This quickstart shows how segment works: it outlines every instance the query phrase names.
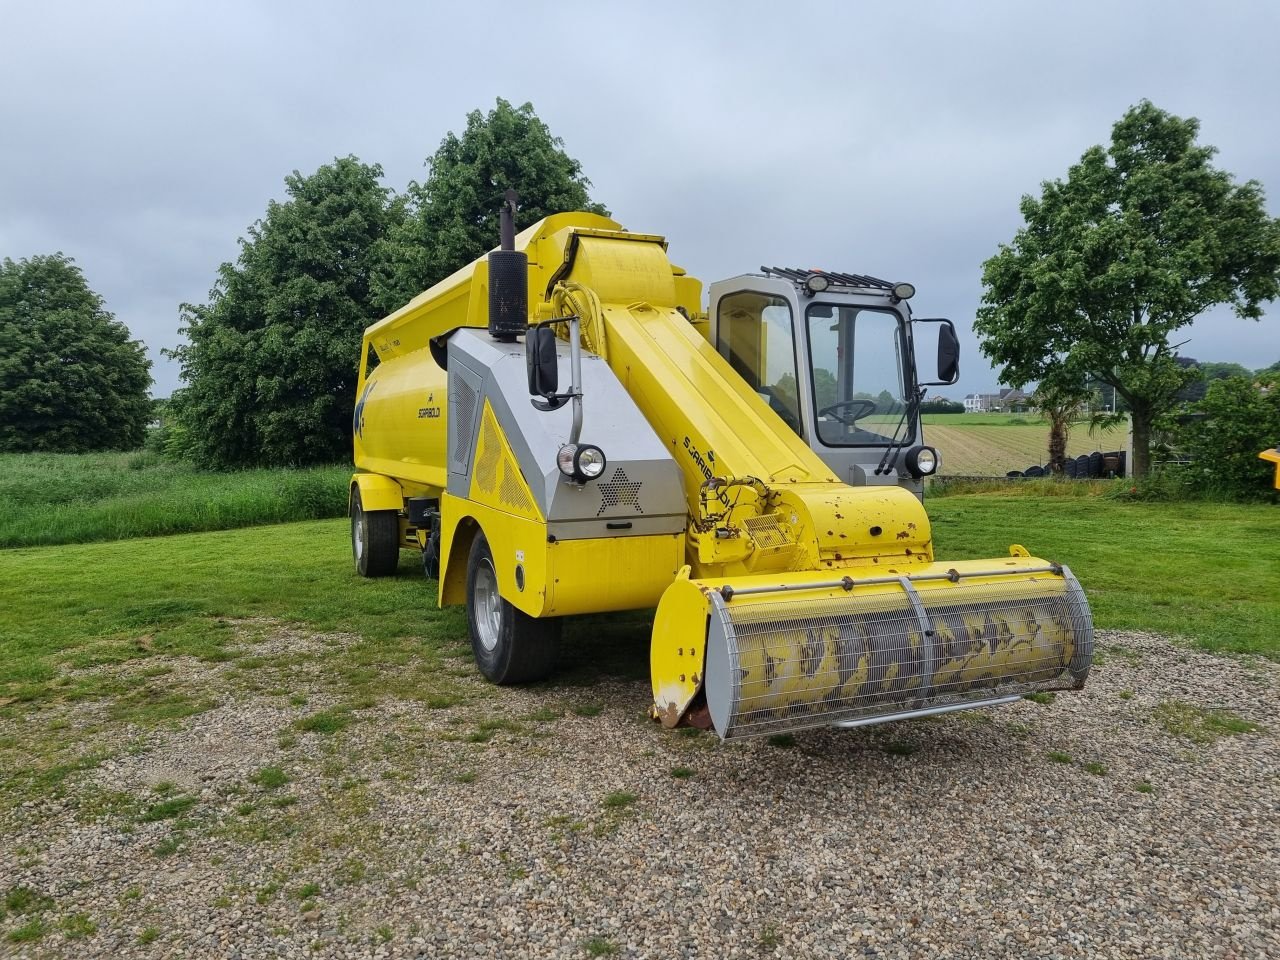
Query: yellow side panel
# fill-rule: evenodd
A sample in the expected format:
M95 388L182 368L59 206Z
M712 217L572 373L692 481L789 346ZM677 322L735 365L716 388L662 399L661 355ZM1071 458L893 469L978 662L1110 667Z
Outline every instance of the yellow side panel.
M499 594L519 609L532 616L543 616L546 607L547 559L546 526L540 521L521 518L470 500L453 497L446 493L441 498L441 606L466 604L466 577L474 529L478 526L488 542L499 584Z
M400 485L394 480L388 477L370 473L358 473L353 475L351 482L352 493L357 487L360 491L362 508L366 511L402 510L404 493ZM349 493L349 508L353 497Z
M512 451L499 426L487 399L482 412L478 444L475 455L469 499L524 518L539 521L543 520L535 500Z
M472 544L470 532L477 525L488 541L502 597L530 616L558 616L654 607L684 561L684 534L671 534L548 542L546 526L540 521L518 517L486 505L444 494L442 498L442 556L441 606L466 603L466 569Z
M664 534L648 536L631 536L607 539L563 540L548 545L548 567L552 579L549 588L552 616L636 609L655 606L666 588L671 584L684 562L684 534Z
M441 489L447 484L447 373L437 365L427 349L421 349L384 362L374 369L360 387L354 418L354 459L358 469L392 476L400 480Z

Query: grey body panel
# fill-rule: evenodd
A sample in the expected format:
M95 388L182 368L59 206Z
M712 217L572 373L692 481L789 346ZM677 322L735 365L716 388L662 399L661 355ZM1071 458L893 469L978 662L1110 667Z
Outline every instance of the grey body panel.
M487 399L553 537L571 539L683 532L688 519L680 469L606 362L588 351L582 351L583 427L580 441L603 449L608 464L601 479L581 485L566 480L556 465L556 453L569 439L572 423L571 404L547 413L534 408L530 400L523 343L501 343L491 339L485 330L462 328L450 335L448 347L450 465L447 492L462 498L469 496L480 413ZM568 344L558 343L559 378L564 390L570 380ZM455 404L455 389L464 400L468 389L476 390L474 414ZM466 459L455 461L452 454L466 448Z

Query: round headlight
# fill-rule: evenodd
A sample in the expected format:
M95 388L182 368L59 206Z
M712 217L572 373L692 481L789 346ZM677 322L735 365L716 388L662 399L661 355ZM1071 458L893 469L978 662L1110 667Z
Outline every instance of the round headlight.
M557 464L558 468L562 474L568 477L574 476L575 470L575 457L578 451L578 447L573 444L566 444L559 449L557 456Z
M940 457L934 448L926 446L920 446L909 450L905 459L905 464L909 472L917 478L932 475L938 469L940 462Z
M812 295L827 290L830 284L829 278L819 273L812 273L805 279L805 286L809 294Z
M591 480L601 476L606 466L606 458L602 451L597 447L590 445L582 445L577 448L574 473L583 480Z
M915 295L916 289L913 284L906 282L902 282L894 285L892 289L893 296L899 300L909 300Z

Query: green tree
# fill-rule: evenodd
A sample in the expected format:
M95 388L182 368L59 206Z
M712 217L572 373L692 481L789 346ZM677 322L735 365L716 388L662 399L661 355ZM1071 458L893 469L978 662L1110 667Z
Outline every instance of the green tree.
M285 181L288 200L269 203L265 217L250 227L236 263L223 263L207 304L182 306L183 329L189 342L173 351L187 385L172 398L177 429L187 454L203 465L224 468L265 465L296 465L333 462L350 458L351 420L362 330L381 315L371 294L371 280L384 239L403 214L401 205L381 183L382 169L349 156L322 167L308 177L294 171Z
M0 264L0 450L78 452L106 449L134 449L142 444L151 413L149 360L142 344L131 338L127 327L106 310L102 298L91 289L74 261L60 253L16 261L5 258Z
M920 406L920 413L963 414L965 410L963 403L951 400L944 397L935 397L924 400Z
M815 365L812 370L816 400L816 409L821 410L836 403L838 395L838 385L834 373L823 367Z
M1240 364L1231 362L1199 362L1198 367L1201 378L1207 382L1220 379L1226 379L1230 377L1252 377L1252 372Z
M1023 196L1020 207L1026 224L983 265L984 297L975 326L985 354L1002 367L1001 379L1016 386L1043 379L1077 382L1091 378L1114 387L1131 410L1135 477L1148 471L1151 430L1154 419L1173 404L1180 388L1197 374L1178 363L1168 337L1214 305L1228 304L1239 317L1259 319L1262 304L1280 295L1280 223L1266 214L1262 185L1252 180L1241 184L1211 163L1215 148L1197 144L1198 120L1178 118L1143 100L1114 125L1110 147L1090 147L1062 180L1044 182L1041 197Z
M1086 383L1046 379L1040 383L1031 398L1031 406L1049 421L1049 434L1047 455L1047 463L1053 475L1063 473L1066 457L1066 449L1072 423L1079 418L1082 408L1090 398L1090 391Z
M515 189L520 197L516 228L524 228L553 213L581 210L607 215L607 209L589 198L590 181L583 175L581 164L563 151L563 141L553 135L528 102L517 108L501 98L487 115L478 110L468 113L466 130L459 137L450 131L428 163L429 174L423 183L411 182L406 191L408 210L403 223L391 232L386 245L385 266L376 274L376 292L381 312L391 312L430 286L497 246L499 212L506 189Z
M1180 429L1179 443L1192 459L1188 475L1196 487L1215 493L1224 493L1243 499L1261 498L1271 492L1274 466L1257 458L1259 451L1280 445L1280 376L1269 374L1258 383L1251 377L1232 377L1211 380L1203 400L1194 408L1201 416L1191 420Z

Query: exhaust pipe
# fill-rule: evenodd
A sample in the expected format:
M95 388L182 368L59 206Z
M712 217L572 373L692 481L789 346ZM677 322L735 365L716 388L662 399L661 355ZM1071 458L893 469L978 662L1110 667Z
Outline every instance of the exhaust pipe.
M491 337L500 342L514 342L528 329L528 261L525 252L515 250L515 214L518 198L515 190L507 189L500 213L500 249L490 252L488 256L489 288L489 306L488 331Z

